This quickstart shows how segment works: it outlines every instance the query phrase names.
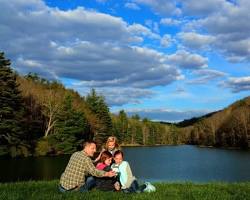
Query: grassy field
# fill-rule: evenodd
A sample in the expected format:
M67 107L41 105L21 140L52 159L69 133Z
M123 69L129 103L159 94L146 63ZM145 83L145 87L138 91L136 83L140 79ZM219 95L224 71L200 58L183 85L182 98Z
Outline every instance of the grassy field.
M158 199L167 200L191 200L195 199L210 200L225 200L229 199L240 200L250 200L250 182L240 183L208 183L204 184L184 183L158 183L154 184L157 191L153 193L129 194L125 194L121 192L103 192L95 190L85 193L74 192L62 193L58 192L57 185L58 181L31 181L27 182L7 183L0 183L0 200L26 200L30 199L39 200L72 200L87 199L108 200L112 199L137 200L143 199L154 200L160 200Z

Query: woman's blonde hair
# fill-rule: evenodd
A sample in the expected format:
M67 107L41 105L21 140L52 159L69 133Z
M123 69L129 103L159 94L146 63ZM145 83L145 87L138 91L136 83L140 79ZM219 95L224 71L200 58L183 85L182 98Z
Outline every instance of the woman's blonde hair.
M109 136L107 140L105 145L105 149L108 149L108 143L110 142L114 142L115 143L115 147L116 149L120 149L120 144L119 146L118 141L116 137L114 136Z

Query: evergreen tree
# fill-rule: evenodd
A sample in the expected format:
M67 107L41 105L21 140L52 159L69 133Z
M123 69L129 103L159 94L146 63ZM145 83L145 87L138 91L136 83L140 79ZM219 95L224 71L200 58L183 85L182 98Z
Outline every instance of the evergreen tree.
M68 95L67 95L64 100L62 111L58 114L57 121L55 125L54 132L49 138L51 145L51 146L55 148L56 152L71 153L75 151L76 151L78 145L82 143L86 136L85 135L85 131L87 128L87 122L85 118L83 113L75 110L73 107L73 101L72 96Z
M107 104L106 104L103 96L98 96L95 90L93 88L88 96L87 94L86 101L86 102L91 111L97 116L99 125L99 128L95 134L94 132L94 137L95 141L99 144L103 144L107 138L108 135L112 135L112 122Z
M16 75L9 66L11 65L10 60L6 59L3 52L0 52L0 106L1 104L0 113L0 153L1 155L9 153L13 156L19 155L23 153L27 150L25 140L26 139L21 127L21 122L23 113L23 109L22 98L16 80Z
M118 119L119 119L118 124L118 129L120 133L122 141L125 143L129 144L131 140L131 131L128 131L128 119L127 115L124 110L122 110L119 112Z

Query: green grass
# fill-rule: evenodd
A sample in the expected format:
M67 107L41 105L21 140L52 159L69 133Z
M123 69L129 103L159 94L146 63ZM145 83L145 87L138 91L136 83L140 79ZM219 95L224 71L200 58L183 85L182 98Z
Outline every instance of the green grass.
M108 200L112 199L137 200L143 199L154 200L160 200L158 199L167 200L192 200L196 199L209 200L226 200L230 199L239 200L250 200L250 182L236 183L216 183L218 182L202 184L189 183L158 183L154 184L157 191L153 193L129 194L125 194L121 192L103 192L95 190L86 193L72 192L64 193L60 193L57 188L58 182L57 180L53 181L31 181L27 182L7 183L0 183L0 200L26 200L30 199L39 200L56 200L54 199L63 200L72 200L87 199Z

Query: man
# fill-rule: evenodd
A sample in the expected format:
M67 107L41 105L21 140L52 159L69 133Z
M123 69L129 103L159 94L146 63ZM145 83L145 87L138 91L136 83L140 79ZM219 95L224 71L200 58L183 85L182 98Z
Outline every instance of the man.
M65 170L61 176L59 190L62 192L76 190L78 190L82 192L90 190L95 184L95 181L93 177L89 177L85 182L85 177L89 175L95 176L98 177L111 177L115 176L115 172L112 171L108 172L104 172L106 171L96 169L90 157L92 157L96 151L96 143L93 141L88 141L84 143L84 145L83 149L84 150L73 153L67 165Z

